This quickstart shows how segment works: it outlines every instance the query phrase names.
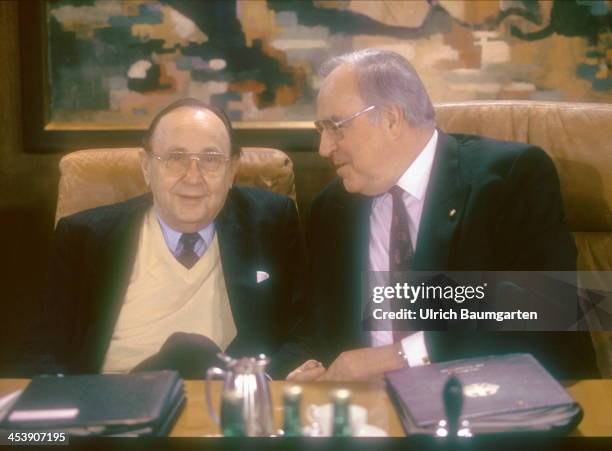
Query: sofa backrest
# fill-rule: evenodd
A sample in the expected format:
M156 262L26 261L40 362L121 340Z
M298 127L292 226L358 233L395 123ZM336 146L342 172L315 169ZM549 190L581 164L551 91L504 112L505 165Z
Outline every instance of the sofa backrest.
M60 160L60 176L56 214L56 222L63 217L82 210L123 201L148 191L139 164L139 148L106 148L81 150L69 153ZM295 200L295 183L292 163L289 157L280 150L268 148L254 148L244 147L242 151L239 168L236 175L236 184L259 187L290 196Z

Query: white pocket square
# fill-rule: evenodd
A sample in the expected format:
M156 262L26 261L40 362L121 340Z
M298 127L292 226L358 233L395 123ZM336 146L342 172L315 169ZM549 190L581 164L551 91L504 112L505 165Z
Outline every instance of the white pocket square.
M267 272L263 271L257 271L256 274L257 283L260 283L268 279L269 279L270 275Z

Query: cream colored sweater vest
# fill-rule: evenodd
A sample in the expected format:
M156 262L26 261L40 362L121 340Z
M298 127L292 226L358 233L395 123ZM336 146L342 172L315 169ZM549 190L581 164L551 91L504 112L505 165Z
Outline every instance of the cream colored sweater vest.
M196 333L206 336L216 343L224 351L237 334L230 306L222 269L217 234L200 260L189 270L178 262L167 246L154 212L150 210L146 215L141 229L135 262L124 300L103 365L103 372L127 372L143 360L157 352L169 336L176 332Z

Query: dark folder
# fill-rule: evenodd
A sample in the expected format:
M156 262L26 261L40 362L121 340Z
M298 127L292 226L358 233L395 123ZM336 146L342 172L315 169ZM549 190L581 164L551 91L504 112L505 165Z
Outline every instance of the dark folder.
M471 432L554 431L569 431L582 419L582 411L579 405L568 393L542 366L531 354L510 354L505 355L460 360L403 369L386 373L385 377L390 395L398 410L404 428L408 433L423 432L432 432L437 428L439 421L446 419L442 393L446 382L452 376L458 378L462 385L463 399L462 420L469 420Z
M120 436L167 435L185 402L183 382L176 371L156 371L129 374L111 375L95 375L35 376L1 423L0 428L10 430L65 431L75 435L105 435Z

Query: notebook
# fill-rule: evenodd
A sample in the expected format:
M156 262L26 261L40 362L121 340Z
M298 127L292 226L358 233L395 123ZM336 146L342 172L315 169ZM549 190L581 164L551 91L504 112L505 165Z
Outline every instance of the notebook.
M12 430L63 431L75 435L103 435L138 436L151 435L160 436L167 435L185 403L184 386L176 371L160 371L111 375L69 375L35 376L0 424L0 429Z
M385 377L389 393L397 409L406 433L432 432L437 428L439 421L446 419L442 392L449 377L454 376L462 383L463 405L461 419L469 421L472 433L483 433L525 431L569 431L578 424L582 417L582 409L563 387L550 375L531 354L508 354L502 355L460 360L402 369L386 373Z

